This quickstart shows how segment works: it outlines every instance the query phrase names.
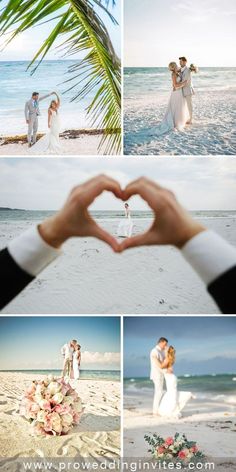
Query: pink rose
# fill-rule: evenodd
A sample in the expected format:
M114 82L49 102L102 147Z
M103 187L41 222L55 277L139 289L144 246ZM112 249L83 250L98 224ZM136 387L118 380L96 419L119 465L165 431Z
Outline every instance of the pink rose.
M190 449L190 450L192 453L196 453L198 451L198 447L195 445L196 446L192 446Z
M166 437L165 443L168 447L169 446L173 444L174 442L173 438L172 437L168 437L167 439Z
M178 453L178 457L181 459L185 459L186 458L186 454L183 450Z
M69 405L63 404L57 404L53 410L54 411L59 414L61 414L70 413L70 409Z
M157 450L159 454L163 454L165 452L165 448L163 446L159 446L157 449Z

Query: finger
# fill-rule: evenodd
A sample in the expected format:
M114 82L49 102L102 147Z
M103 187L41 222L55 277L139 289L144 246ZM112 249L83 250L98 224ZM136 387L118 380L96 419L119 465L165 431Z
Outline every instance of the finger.
M105 175L102 175L95 178L88 182L87 183L88 189L90 196L90 198L94 199L98 196L105 191L109 191L113 193L117 198L122 198L122 193L123 193L119 183L114 179Z
M105 242L109 245L110 245L112 249L116 252L120 252L120 246L116 239L109 233L101 228L100 226L95 223L93 226L92 232L91 236L93 236Z
M129 199L131 196L135 195L139 195L142 199L146 201L150 207L154 210L156 209L156 205L158 200L160 201L163 196L163 190L160 188L155 187L152 185L146 182L140 182L140 184L137 180L137 183L130 184L129 188L125 189L124 194L125 199Z
M161 190L162 188L160 185L153 181L145 177L142 177L134 181L127 185L123 192L124 196L127 196L128 198L136 193L136 194L140 194L140 192L143 192L145 188L150 187L151 187L156 190Z

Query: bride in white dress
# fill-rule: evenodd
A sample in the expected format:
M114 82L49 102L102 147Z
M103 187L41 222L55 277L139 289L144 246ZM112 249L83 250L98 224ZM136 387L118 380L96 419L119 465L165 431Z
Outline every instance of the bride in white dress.
M56 99L52 100L48 109L48 127L49 129L48 133L38 140L34 146L30 150L30 152L39 154L43 153L52 154L60 154L62 151L59 135L60 131L60 118L59 113L60 103L60 99L57 93L55 91Z
M73 353L73 359L72 363L73 371L73 376L74 380L78 380L80 376L80 372L81 354L81 350L80 352L81 346L78 344L76 344L75 347L75 349Z
M117 232L119 237L130 237L132 236L133 224L131 217L131 212L128 203L125 203L125 219L122 219L119 223L118 230Z
M164 374L166 385L167 392L162 397L159 407L158 412L160 416L172 418L181 418L181 412L187 403L193 397L192 392L178 391L177 386L177 378L173 372L173 366L175 362L175 350L173 346L170 346L167 350L165 360L161 364L161 368L164 369Z
M181 82L181 78L179 74L179 68L175 62L171 62L168 67L172 74L172 84L173 88L170 97L167 109L163 119L159 125L155 128L154 133L158 136L176 129L180 131L185 127L186 123L189 119L189 115L187 103L186 99L183 94L182 88L187 85L187 81Z

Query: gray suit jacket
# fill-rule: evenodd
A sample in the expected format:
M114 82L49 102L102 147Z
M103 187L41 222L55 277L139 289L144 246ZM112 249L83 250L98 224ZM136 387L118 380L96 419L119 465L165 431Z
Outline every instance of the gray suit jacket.
M33 119L38 116L40 115L39 102L49 97L52 94L48 94L41 97L39 97L38 102L36 108L34 105L34 101L32 98L25 103L25 118L26 120Z
M194 90L192 84L192 77L190 69L187 67L185 67L181 74L182 80L180 81L184 82L186 79L188 82L188 84L182 88L183 94L186 97L194 94Z

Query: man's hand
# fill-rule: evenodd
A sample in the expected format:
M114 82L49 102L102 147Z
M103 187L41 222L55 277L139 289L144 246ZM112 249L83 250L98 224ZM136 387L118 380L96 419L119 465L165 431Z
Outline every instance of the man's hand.
M118 198L122 198L122 191L118 182L104 175L101 175L90 180L85 183L74 188L70 194L63 208L54 216L42 223L39 227L39 231L43 239L51 246L58 248L70 237L86 237L90 236L95 237L109 244L113 250L118 252L120 246L114 237L101 228L94 220L88 212L88 208L99 195L103 193L103 191L110 191Z
M178 202L172 192L145 178L140 178L127 186L123 193L123 197L126 201L132 196L138 194L146 201L154 213L154 221L149 230L142 234L126 239L120 246L120 251L133 247L145 245L165 245L170 244L180 248L190 239L206 229L193 219L183 208Z

